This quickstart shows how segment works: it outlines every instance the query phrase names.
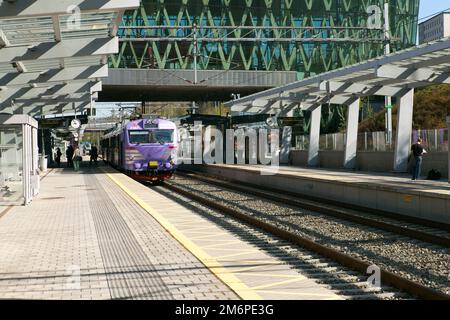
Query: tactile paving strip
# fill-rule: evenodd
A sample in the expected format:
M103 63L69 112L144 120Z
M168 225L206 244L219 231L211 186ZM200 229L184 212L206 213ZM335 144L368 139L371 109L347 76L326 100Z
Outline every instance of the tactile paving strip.
M172 294L145 253L124 219L116 207L110 199L108 194L94 175L85 175L86 184L90 186L93 190L88 193L89 203L91 209L104 266L107 276L108 285L112 299L173 299Z

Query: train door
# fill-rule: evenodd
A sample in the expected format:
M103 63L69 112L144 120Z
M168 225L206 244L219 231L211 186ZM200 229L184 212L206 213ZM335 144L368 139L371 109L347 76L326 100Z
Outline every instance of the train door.
M121 168L125 168L124 156L125 149L124 151L123 135L124 137L123 133L119 135L118 136L118 145L119 163L119 167Z
M106 152L106 156L109 163L111 164L112 162L111 163L112 157L111 150L112 144L111 146L112 141L111 143L111 138L108 138L107 142L108 144L108 148Z

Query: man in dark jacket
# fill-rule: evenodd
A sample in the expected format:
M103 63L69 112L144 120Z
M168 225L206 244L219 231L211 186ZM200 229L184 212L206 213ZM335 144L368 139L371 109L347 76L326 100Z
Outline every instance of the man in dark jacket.
M72 157L73 159L74 150L72 146L70 145L69 145L66 151L67 165L67 167L72 167L73 165L73 161Z
M98 150L96 146L94 145L93 145L90 152L90 163L91 165L93 160L96 165L97 165L98 154Z
M417 141L417 143L412 145L411 150L414 157L414 168L412 180L417 180L420 178L422 162L423 160L423 156L426 152L422 145L422 140L420 137Z

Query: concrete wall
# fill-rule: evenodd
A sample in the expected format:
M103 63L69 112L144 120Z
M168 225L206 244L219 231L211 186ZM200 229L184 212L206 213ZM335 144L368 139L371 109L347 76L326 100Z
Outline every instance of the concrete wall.
M357 166L356 170L372 172L389 172L393 171L394 156L394 152L358 152L357 157ZM426 176L431 169L435 169L441 172L443 179L448 178L448 167L447 160L448 154L445 152L438 152L436 153L429 153L424 158L422 170L422 176ZM343 169L343 161L344 153L340 151L319 151L319 158L320 168L339 169ZM307 163L308 151L303 151L293 150L291 153L291 166L307 167ZM411 161L408 168L412 170L413 163Z
M394 152L358 152L357 157L357 170L363 171L378 172L389 172L393 171L394 159Z
M344 152L340 151L319 151L319 167L324 168L340 169L342 167L344 156ZM294 166L299 166L303 167L307 166L308 151L304 151L292 150L290 156L290 164Z
M431 169L435 169L442 173L443 178L447 178L448 176L448 153L446 152L440 152L438 153L433 153L427 154L424 158L422 170L422 175L426 175Z

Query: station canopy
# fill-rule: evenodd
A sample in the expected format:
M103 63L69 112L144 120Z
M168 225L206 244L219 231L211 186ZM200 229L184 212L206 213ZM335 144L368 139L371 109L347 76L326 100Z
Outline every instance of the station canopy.
M19 114L28 114L32 116L42 116L67 112L82 112L90 107L97 97L97 93L102 90L101 78L108 76L108 55L118 53L118 41L117 32L125 10L139 8L139 0L105 0L101 1L67 0L50 1L46 0L0 0L0 113Z
M347 67L328 72L283 86L271 89L242 98L227 102L227 106L232 107L232 112L255 113L265 113L283 115L299 107L303 110L312 110L323 104L331 104L344 105L352 103L357 98L365 96L401 96L412 89L428 86L434 84L450 83L450 37L441 40L401 51Z

